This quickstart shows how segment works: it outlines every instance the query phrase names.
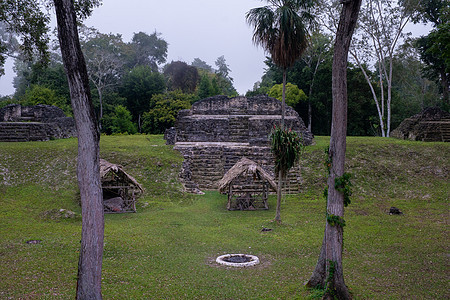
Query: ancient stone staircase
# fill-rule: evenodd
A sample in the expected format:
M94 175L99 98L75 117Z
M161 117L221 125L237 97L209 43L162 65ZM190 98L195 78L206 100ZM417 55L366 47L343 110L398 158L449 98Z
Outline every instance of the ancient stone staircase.
M450 119L445 119L441 121L441 129L442 141L445 142L450 142Z
M214 186L215 188L215 183L221 179L224 173L223 164L223 152L220 148L214 147L207 147L203 148L197 148L193 149L191 170L192 174L192 181L195 182L202 188L206 186Z
M233 142L240 142L247 141L249 136L249 118L247 117L231 117L229 120L229 133L230 141Z
M41 123L33 122L0 122L0 141L14 142L33 141L43 141L49 139L46 132L45 128L45 124Z
M425 133L422 139L422 141L435 141L450 142L450 119L443 119L439 121L430 121L420 122L420 126L423 130Z

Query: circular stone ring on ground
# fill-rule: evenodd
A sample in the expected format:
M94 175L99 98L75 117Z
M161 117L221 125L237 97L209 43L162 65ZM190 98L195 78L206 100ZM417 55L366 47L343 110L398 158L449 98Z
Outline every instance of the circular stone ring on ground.
M216 262L223 265L227 266L240 267L246 267L253 266L259 263L259 259L257 256L245 254L227 254L217 257Z

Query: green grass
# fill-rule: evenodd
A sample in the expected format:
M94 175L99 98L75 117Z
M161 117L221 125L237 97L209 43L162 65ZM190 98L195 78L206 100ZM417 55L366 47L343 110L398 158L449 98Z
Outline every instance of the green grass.
M101 157L121 165L145 187L145 195L139 199L138 214L105 215L105 241L103 267L103 299L308 299L319 293L304 290L303 285L314 269L323 237L325 201L321 195L325 186L324 153L329 137L316 137L316 144L308 148L302 159L303 193L284 197L282 205L282 225L273 224L275 197L269 199L270 211L226 211L226 196L211 191L203 195L184 194L177 179L182 160L180 155L164 144L161 136L101 136ZM378 138L348 138L347 169L352 174L353 191L352 202L346 210L344 269L346 283L356 299L446 299L450 297L448 243L450 145L443 143L420 143ZM25 143L0 143L0 299L68 299L74 297L81 226L80 217L72 219L51 219L44 212L62 208L74 211L79 215L75 170L77 147L75 139ZM239 269L218 266L214 261L217 256L225 253L246 253L260 256L261 264L253 268ZM405 215L393 216L386 213L392 205L400 208ZM26 240L41 240L41 244L27 244ZM261 233L262 227L273 228L271 232Z

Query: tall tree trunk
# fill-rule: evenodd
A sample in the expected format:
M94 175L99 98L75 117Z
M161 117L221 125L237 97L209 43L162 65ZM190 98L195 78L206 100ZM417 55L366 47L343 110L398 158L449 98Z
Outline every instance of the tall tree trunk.
M77 175L80 192L82 213L82 228L81 247L79 259L76 299L101 299L101 278L104 232L104 221L99 162L99 142L100 136L90 93L88 76L85 61L81 49L78 36L76 16L72 0L54 0L58 29L58 34L62 56L68 79L72 106L78 137L78 152Z
M361 0L347 0L342 2L343 6L337 31L334 52L332 72L332 88L333 102L332 123L329 154L332 162L328 182L327 215L343 218L344 214L344 195L335 189L335 178L344 175L346 144L347 118L347 70L348 52L354 29L355 28L361 4ZM339 299L351 299L350 295L344 281L342 262L343 234L343 227L338 224L331 224L326 220L325 234L320 257L317 264L318 264L308 284L314 286L314 282L326 283L327 290L324 298L332 300L335 296ZM322 272L324 268L327 272Z

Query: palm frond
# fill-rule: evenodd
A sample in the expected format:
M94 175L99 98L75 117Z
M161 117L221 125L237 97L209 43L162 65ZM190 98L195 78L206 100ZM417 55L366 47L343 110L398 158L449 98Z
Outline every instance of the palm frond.
M271 5L252 9L247 13L246 18L249 24L254 26L253 42L261 46L270 53L275 64L283 68L287 68L293 65L297 59L301 56L308 46L309 35L305 24L311 23L311 16L309 9L315 1L313 0L266 0Z

